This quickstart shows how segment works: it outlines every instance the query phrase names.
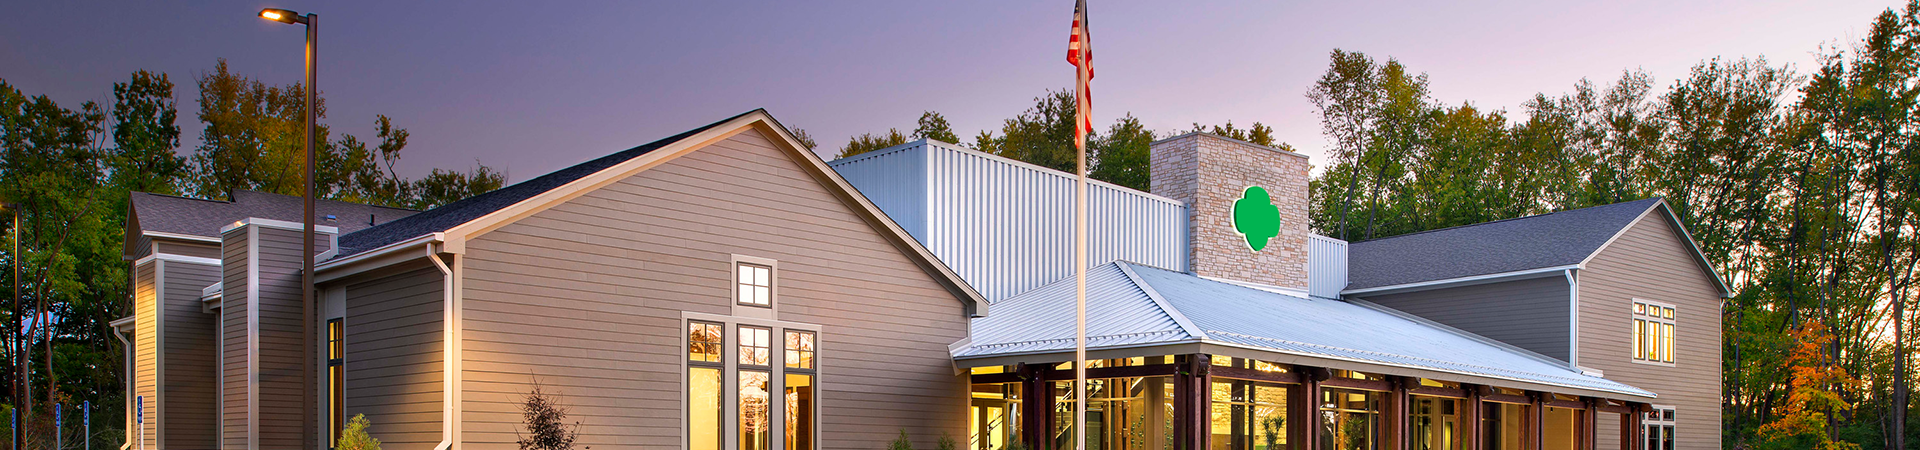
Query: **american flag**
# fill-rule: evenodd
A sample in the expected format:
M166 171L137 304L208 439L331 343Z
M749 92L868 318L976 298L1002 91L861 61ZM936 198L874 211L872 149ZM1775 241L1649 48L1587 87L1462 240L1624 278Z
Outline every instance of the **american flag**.
M1091 63L1092 59L1085 0L1078 0L1075 9L1067 59L1069 63L1077 67L1076 98L1076 116L1080 126L1076 127L1076 144L1084 147L1085 137L1093 131L1091 116L1090 82L1094 75Z

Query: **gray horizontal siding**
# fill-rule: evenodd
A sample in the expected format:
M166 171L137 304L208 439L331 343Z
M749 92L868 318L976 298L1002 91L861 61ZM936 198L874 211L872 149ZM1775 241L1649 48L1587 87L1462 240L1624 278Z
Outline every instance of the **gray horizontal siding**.
M355 280L346 285L345 350L345 417L364 413L372 425L369 431L382 440L383 448L391 450L432 449L441 439L443 388L443 275L435 268L425 263L411 263L410 270L366 280Z
M1385 295L1361 296L1366 300L1416 315L1443 324L1564 361L1570 359L1570 299L1568 282L1563 275L1556 274L1548 277Z
M248 397L249 374L251 365L248 354L248 300L249 294L248 275L250 238L246 229L240 229L224 233L222 247L222 267L223 291L220 323L222 328L221 367L221 447L225 449L248 449L248 426L249 422Z
M175 261L157 261L163 268L164 279L161 303L164 307L164 366L163 389L164 401L164 448L208 449L218 447L218 393L217 316L203 311L200 300L203 287L219 281L220 270L219 266Z
M302 280L301 231L258 226L257 234L259 250L258 283L252 290L257 305L258 335L258 443L263 448L299 448L310 443L303 440L305 413L303 409L311 393L302 389L305 350L300 344L304 338L301 286Z
M1651 403L1677 407L1677 449L1710 450L1721 448L1722 341L1721 302L1716 285L1694 258L1692 250L1659 210L1645 216L1594 257L1580 275L1581 300L1580 365L1602 370L1608 378L1655 392L1660 397ZM1671 367L1642 364L1632 361L1632 302L1636 298L1676 305L1676 363Z
M516 404L534 379L560 395L583 425L580 445L601 449L678 448L681 444L680 314L686 311L726 315L730 310L730 253L778 259L781 320L820 324L821 428L824 449L878 449L904 429L929 447L940 434L965 436L966 383L952 369L946 345L966 337L963 305L758 131L748 131L470 240L464 262L464 443L472 449L512 448L520 422Z
M156 240L156 244L160 253L204 258L217 259L221 258L221 249L219 245L193 242L169 240Z

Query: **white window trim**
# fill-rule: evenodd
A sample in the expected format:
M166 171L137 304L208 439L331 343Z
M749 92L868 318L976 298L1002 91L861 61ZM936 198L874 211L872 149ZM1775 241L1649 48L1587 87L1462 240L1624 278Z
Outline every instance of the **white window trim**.
M687 381L690 365L687 356L689 351L686 332L691 322L721 323L723 340L721 356L724 367L722 374L722 428L721 450L736 450L739 444L738 415L739 390L738 329L743 325L770 329L769 366L769 396L784 402L784 383L785 367L784 334L786 330L808 331L814 334L814 366L811 370L816 398L812 412L816 422L812 448L820 449L820 387L827 376L827 365L822 356L823 332L818 324L786 322L756 317L720 315L683 311L675 333L678 341L680 424L679 449L690 450L690 434L686 418L690 410ZM773 424L782 424L782 428L772 431L769 442L769 449L784 449L785 406L770 408L769 420ZM736 296L729 299L730 303L738 303ZM738 305L761 310L766 308Z
M1679 416L1676 406L1668 405L1650 405L1650 412L1674 411L1674 419L1670 420L1663 419L1655 420L1650 420L1644 417L1641 417L1639 426L1642 427L1642 432L1645 433L1645 428L1651 425L1664 426L1672 426L1676 435L1679 428L1677 423ZM1639 446L1646 446L1644 435L1640 442L1635 445ZM1676 449L1678 446L1678 438L1673 438ZM1662 450L1658 449L1648 448L1645 450Z
M1675 309L1675 318L1671 319L1653 319L1659 323L1671 323L1674 329L1673 346L1677 347L1679 340L1677 335L1682 329L1678 320L1681 314L1681 308L1674 304L1665 302L1636 298L1632 298L1627 306L1628 322L1636 320L1640 317L1632 312L1632 305L1636 303L1652 306L1671 308ZM1655 361L1639 358L1641 349L1635 347L1629 357L1631 363L1663 367L1676 367L1680 358L1673 347L1666 350L1674 356L1674 362Z
M732 317L746 317L772 320L778 318L782 303L780 292L782 284L780 277L779 261L774 259L736 254L732 254L727 269L727 281L729 288L728 304L731 304ZM765 266L770 268L769 278L771 294L769 305L764 307L739 303L739 267L742 263Z

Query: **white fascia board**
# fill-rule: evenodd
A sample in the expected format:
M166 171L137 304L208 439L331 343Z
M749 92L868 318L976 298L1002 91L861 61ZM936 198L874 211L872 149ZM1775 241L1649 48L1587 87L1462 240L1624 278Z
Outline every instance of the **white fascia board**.
M114 320L109 323L110 327L120 332L128 332L132 330L137 321L137 316L129 316L123 318Z
M1343 290L1340 295L1345 296L1431 289L1461 285L1470 285L1509 279L1526 278L1533 278L1556 275L1560 272L1570 269L1579 269L1579 265L1575 264L1482 275L1472 276L1377 287Z
M222 234L248 225L297 231L304 231L306 225L299 222L286 221L253 217L250 217L224 226L221 230ZM338 227L315 225L313 230L318 233L338 234Z
M222 241L217 237L212 237L178 233L150 231L143 231L142 234L150 238L157 238L218 244Z
M344 258L326 260L315 265L315 283L321 283L388 266L394 263L419 259L421 255L411 251L444 241L444 235L440 233L433 233L358 253Z

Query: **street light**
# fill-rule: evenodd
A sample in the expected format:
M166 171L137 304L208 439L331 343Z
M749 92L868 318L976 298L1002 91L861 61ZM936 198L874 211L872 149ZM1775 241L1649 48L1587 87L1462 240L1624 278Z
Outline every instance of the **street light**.
M302 402L303 432L314 424L312 405L308 396L315 394L306 387L315 386L314 360L317 356L317 346L315 341L314 260L313 256L315 193L314 185L317 111L316 107L317 15L312 13L303 15L291 10L272 8L260 10L259 16L265 19L288 24L304 24L306 32L306 68L305 93L306 165L304 203L302 294L303 324Z

